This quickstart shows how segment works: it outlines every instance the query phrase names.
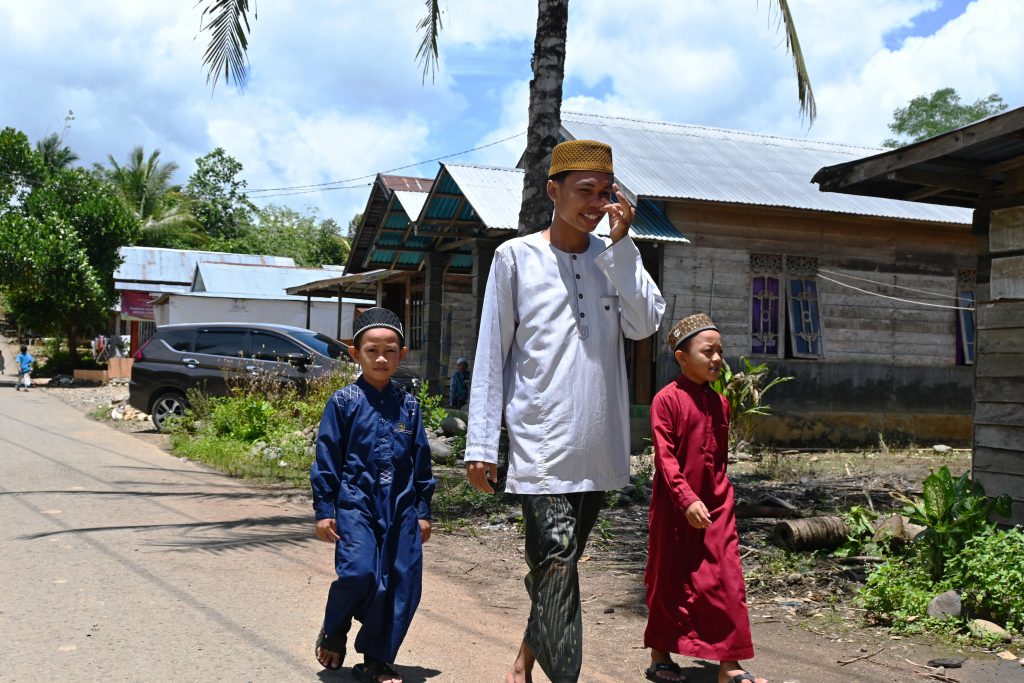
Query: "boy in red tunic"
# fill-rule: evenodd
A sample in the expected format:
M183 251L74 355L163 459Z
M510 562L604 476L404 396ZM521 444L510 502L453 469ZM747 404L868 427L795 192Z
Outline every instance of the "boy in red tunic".
M668 341L682 374L657 394L650 409L655 457L655 471L649 521L649 553L645 578L649 616L643 643L651 649L651 664L645 675L652 681L685 681L670 652L720 662L718 683L768 682L745 671L737 661L754 657L734 512L733 488L726 475L729 408L727 400L707 386L717 378L723 362L721 336L711 319L703 313L679 320L669 333Z

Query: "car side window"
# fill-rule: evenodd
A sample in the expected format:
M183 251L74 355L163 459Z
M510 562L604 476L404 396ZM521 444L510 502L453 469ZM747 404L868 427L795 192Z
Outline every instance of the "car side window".
M191 350L191 344L194 334L194 330L175 330L162 333L160 339L173 350L181 352L187 352Z
M252 357L259 360L274 361L287 361L289 354L301 354L305 357L309 355L308 351L291 341L277 335L255 331L252 334Z
M198 335L195 345L195 352L206 354L233 357L243 357L246 346L245 341L246 332L237 330L201 330Z

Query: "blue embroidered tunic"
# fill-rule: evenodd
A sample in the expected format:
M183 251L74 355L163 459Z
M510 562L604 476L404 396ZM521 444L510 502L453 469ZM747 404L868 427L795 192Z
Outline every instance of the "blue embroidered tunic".
M418 519L431 519L430 502L435 485L431 468L430 451L417 400L393 383L380 392L362 378L335 393L328 401L321 420L315 458L310 476L316 520L336 518L338 536L335 555L338 579L331 586L323 625L329 634L345 635L354 617L363 624L354 646L357 651L387 663L393 662L415 612L421 594L422 550Z

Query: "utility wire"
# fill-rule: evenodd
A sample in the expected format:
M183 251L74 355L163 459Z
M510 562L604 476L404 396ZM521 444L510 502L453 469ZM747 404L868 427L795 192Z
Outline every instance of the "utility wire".
M822 279L847 288L869 295L910 304L957 310L975 311L974 307L967 307L955 306L917 301L891 296L869 291L855 286L838 281L821 274L820 269L817 276Z
M384 174L415 167L494 146L525 135L524 131L493 142L457 152L452 153L427 160L357 177L315 184L246 190L247 194L267 192L302 190L310 188L335 189L328 186L338 185L373 178L379 173ZM368 185L364 184L350 187L364 187ZM349 188L336 188L340 190Z
M857 280L891 288L904 290L934 296L938 298L949 298L952 296L947 293L941 293L893 284L887 283L829 270L819 268L818 272L823 272L849 279ZM951 297L962 301L974 301L970 297L953 296Z

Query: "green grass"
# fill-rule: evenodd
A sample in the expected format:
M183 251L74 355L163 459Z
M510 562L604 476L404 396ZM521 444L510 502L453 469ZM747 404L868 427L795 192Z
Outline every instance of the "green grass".
M471 519L483 518L492 519L500 517L506 517L518 509L516 498L508 493L489 494L478 491L469 484L464 472L458 469L449 470L435 467L434 473L437 484L432 502L433 517L442 528L449 531L468 524Z
M221 470L230 475L265 483L280 483L299 488L306 488L309 484L309 462L303 463L292 450L282 448L281 458L268 459L260 455L250 455L251 444L228 436L206 435L195 437L182 433L172 434L172 446L176 454L211 466ZM280 462L285 462L286 466L281 466Z

